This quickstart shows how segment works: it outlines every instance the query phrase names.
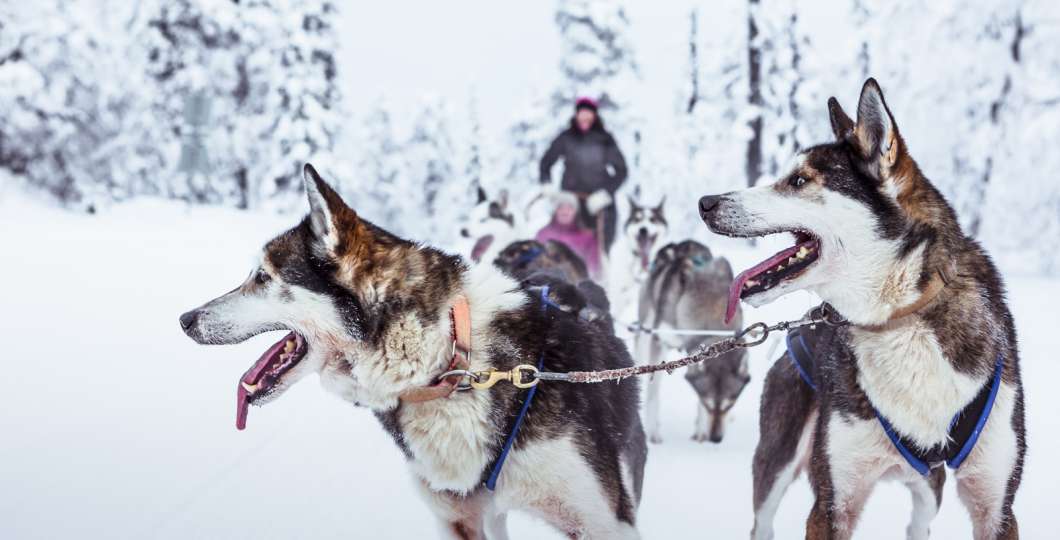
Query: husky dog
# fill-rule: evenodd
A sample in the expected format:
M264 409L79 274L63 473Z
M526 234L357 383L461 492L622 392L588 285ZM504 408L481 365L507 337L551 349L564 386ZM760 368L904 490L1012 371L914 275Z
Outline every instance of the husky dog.
M635 281L641 282L647 276L651 259L655 248L662 238L666 237L668 230L668 223L664 215L665 197L654 207L640 205L634 197L628 197L630 212L625 222L624 227L626 238L632 248L632 252L634 263L632 271Z
M459 378L441 376L457 364L475 372L530 364L551 371L608 369L633 365L621 341L559 308L547 290L524 289L489 263L469 268L461 258L399 238L362 219L307 164L304 178L311 211L299 224L265 244L260 264L238 288L179 317L186 335L203 344L237 343L263 332L279 330L288 333L245 373L238 388L237 428L245 427L247 406L270 402L307 374L318 373L324 388L351 403L371 409L395 440L439 522L443 538L506 538L505 519L508 510L523 510L542 518L570 537L636 538L635 518L641 492L646 445L638 414L638 385L631 380L620 385L543 384L529 391L501 382L488 391L455 391ZM524 419L519 409L536 394Z
M802 378L787 357L774 366L765 382L761 439L754 463L755 538L772 538L772 520L787 486L806 469L817 498L807 522L807 538L849 538L875 482L890 478L905 483L912 492L913 510L907 533L910 538L925 538L940 504L945 472L938 464L943 458L954 470L958 495L969 511L976 539L1018 538L1012 503L1020 481L1025 450L1024 403L1014 326L999 273L981 247L961 231L952 208L922 173L910 154L875 79L863 85L854 122L832 97L827 104L836 141L801 151L794 168L774 183L700 199L700 214L711 231L738 238L788 232L796 244L737 276L730 291L730 315L739 299L760 306L798 288L813 291L850 322L818 346L812 371ZM964 423L969 413L981 421L955 455L952 427ZM991 399L980 403L985 390Z
M671 334L672 330L735 330L742 322L739 314L727 323L724 319L728 286L733 278L731 267L725 258L713 256L706 246L691 240L668 244L660 249L652 263L648 279L641 287L639 305L639 332L636 337L636 350L639 358L653 364L661 361L664 348L681 350L690 353L702 346L722 338L712 336ZM684 375L699 397L698 411L693 440L719 443L723 437L727 414L749 381L746 350L740 349L703 363L690 366ZM647 395L646 414L649 437L652 443L662 443L660 428L660 377L654 376L650 380Z
M519 239L520 223L517 223L518 215L511 207L508 191L504 189L499 190L495 198L491 199L482 188L478 186L476 203L469 213L467 225L459 230L462 238L475 240L469 255L471 260L477 263L483 261L492 262L504 247Z
M568 282L576 284L589 279L588 271L584 261L566 245L559 241L549 240L543 243L535 240L520 240L506 246L493 261L498 268L517 279L525 279L534 273L543 272L551 273Z

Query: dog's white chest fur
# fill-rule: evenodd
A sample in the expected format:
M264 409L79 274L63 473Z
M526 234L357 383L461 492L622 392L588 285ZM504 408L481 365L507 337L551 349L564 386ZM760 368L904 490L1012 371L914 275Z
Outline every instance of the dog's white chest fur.
M852 346L859 367L858 382L874 406L900 433L919 446L928 448L947 441L950 424L954 415L975 397L983 382L956 371L944 355L932 330L920 320L915 320L898 328L881 331L869 331L855 328L851 330Z

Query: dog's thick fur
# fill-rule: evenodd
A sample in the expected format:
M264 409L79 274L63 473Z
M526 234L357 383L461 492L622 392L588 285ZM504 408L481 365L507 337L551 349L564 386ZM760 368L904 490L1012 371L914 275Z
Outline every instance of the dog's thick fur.
M665 349L674 349L692 353L701 347L722 337L666 334L667 330L736 330L742 321L739 313L727 325L724 320L728 287L733 278L731 267L726 258L713 256L706 246L691 240L672 243L660 248L652 263L648 278L641 287L639 303L639 321L641 328L656 330L659 334L637 333L636 350L640 360L653 364L665 360L662 356ZM715 359L690 366L684 375L699 397L693 440L719 442L723 439L727 414L749 380L746 350L738 349ZM648 387L646 405L646 421L650 440L654 443L662 442L660 419L660 390L661 376L652 376Z
M922 174L908 151L877 83L870 78L862 89L855 123L832 97L828 104L836 142L802 151L794 169L775 183L700 200L702 218L713 231L732 236L759 236L775 232L804 231L819 239L820 258L801 273L773 288L745 298L757 306L797 289L812 290L852 322L817 350L815 394L801 381L787 358L780 359L768 374L762 399L761 438L754 462L755 538L772 538L772 518L787 487L802 470L808 470L816 501L807 523L807 538L849 538L875 482L893 478L910 486L914 507L907 533L910 538L925 538L940 502L945 473L940 467L923 477L913 470L895 449L874 415L873 406L907 439L926 449L946 442L951 419L990 381L997 357L1003 357L1002 384L977 446L954 475L959 496L970 512L976 539L1017 538L1019 528L1011 506L1020 481L1025 450L1023 396L1015 331L1000 276L983 249L961 231L952 208ZM913 314L890 320L895 311L918 301L933 276L947 268L950 280L939 295Z
M539 290L524 289L489 263L470 269L460 258L398 238L360 218L308 165L305 184L312 211L301 223L266 244L260 268L236 290L206 304L187 317L186 333L200 343L237 343L264 331L287 329L303 335L309 347L305 357L279 381L270 399L307 374L318 372L324 387L352 404L369 407L393 437L439 521L443 538L508 538L504 525L507 510L522 510L540 517L570 537L634 538L647 447L638 415L637 381L597 385L541 384L493 493L483 486L528 392L502 382L489 391L456 392L449 397L420 403L404 402L399 397L409 389L430 385L449 365L452 350L450 308L457 294L467 298L471 312L471 370L508 369L518 364L537 364L540 356L548 371L593 370L630 366L632 362L622 343L609 333L562 310L544 307Z

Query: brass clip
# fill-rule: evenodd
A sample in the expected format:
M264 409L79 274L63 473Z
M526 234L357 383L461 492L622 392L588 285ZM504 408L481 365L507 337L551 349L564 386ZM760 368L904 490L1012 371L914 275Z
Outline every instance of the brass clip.
M538 379L534 375L538 371L536 367L529 365L518 365L508 371L500 371L493 369L486 371L476 372L470 383L472 387L479 390L491 388L500 381L509 381L518 388L529 388L537 385Z

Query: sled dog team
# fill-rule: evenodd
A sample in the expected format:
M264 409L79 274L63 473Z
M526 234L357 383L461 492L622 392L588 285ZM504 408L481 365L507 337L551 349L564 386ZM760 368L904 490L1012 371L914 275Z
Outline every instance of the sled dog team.
M666 348L690 351L714 338L662 330L742 327L741 300L758 307L796 290L812 291L850 324L807 328L787 335L787 350L768 371L761 400L760 438L753 460L753 538L773 538L773 518L788 486L805 471L816 498L804 529L807 538L850 538L873 486L882 479L898 480L909 488L914 506L906 530L908 538L927 538L949 469L978 539L1018 538L1013 506L1025 452L1023 396L1015 331L1001 278L983 249L961 231L952 208L918 168L876 81L867 80L852 119L832 97L827 104L834 140L799 152L794 167L776 180L750 189L702 197L697 211L714 234L750 238L786 232L793 245L734 276L729 263L695 241L660 245L668 225L662 209L633 205L623 230L633 249L633 272L642 277L638 303L641 331L635 339L636 361L657 362ZM637 517L649 440L659 442L658 379L648 381L644 429L641 424L639 383L578 385L544 380L530 389L500 383L487 390L464 390L464 371L506 370L525 364L556 372L612 369L635 363L613 330L609 300L582 261L559 241L515 241L497 232L474 253L480 264L393 235L359 216L309 164L304 171L309 214L263 246L259 264L237 288L180 316L182 330L200 344L231 344L271 330L286 334L247 369L237 385L237 428L245 427L249 406L271 402L307 374L316 373L325 389L373 413L405 458L445 538L507 538L506 515L511 509L533 514L570 538L639 538ZM726 414L749 381L746 352L739 351L691 368L685 374L700 400L694 439L721 441ZM488 201L488 214L512 223L505 201Z

